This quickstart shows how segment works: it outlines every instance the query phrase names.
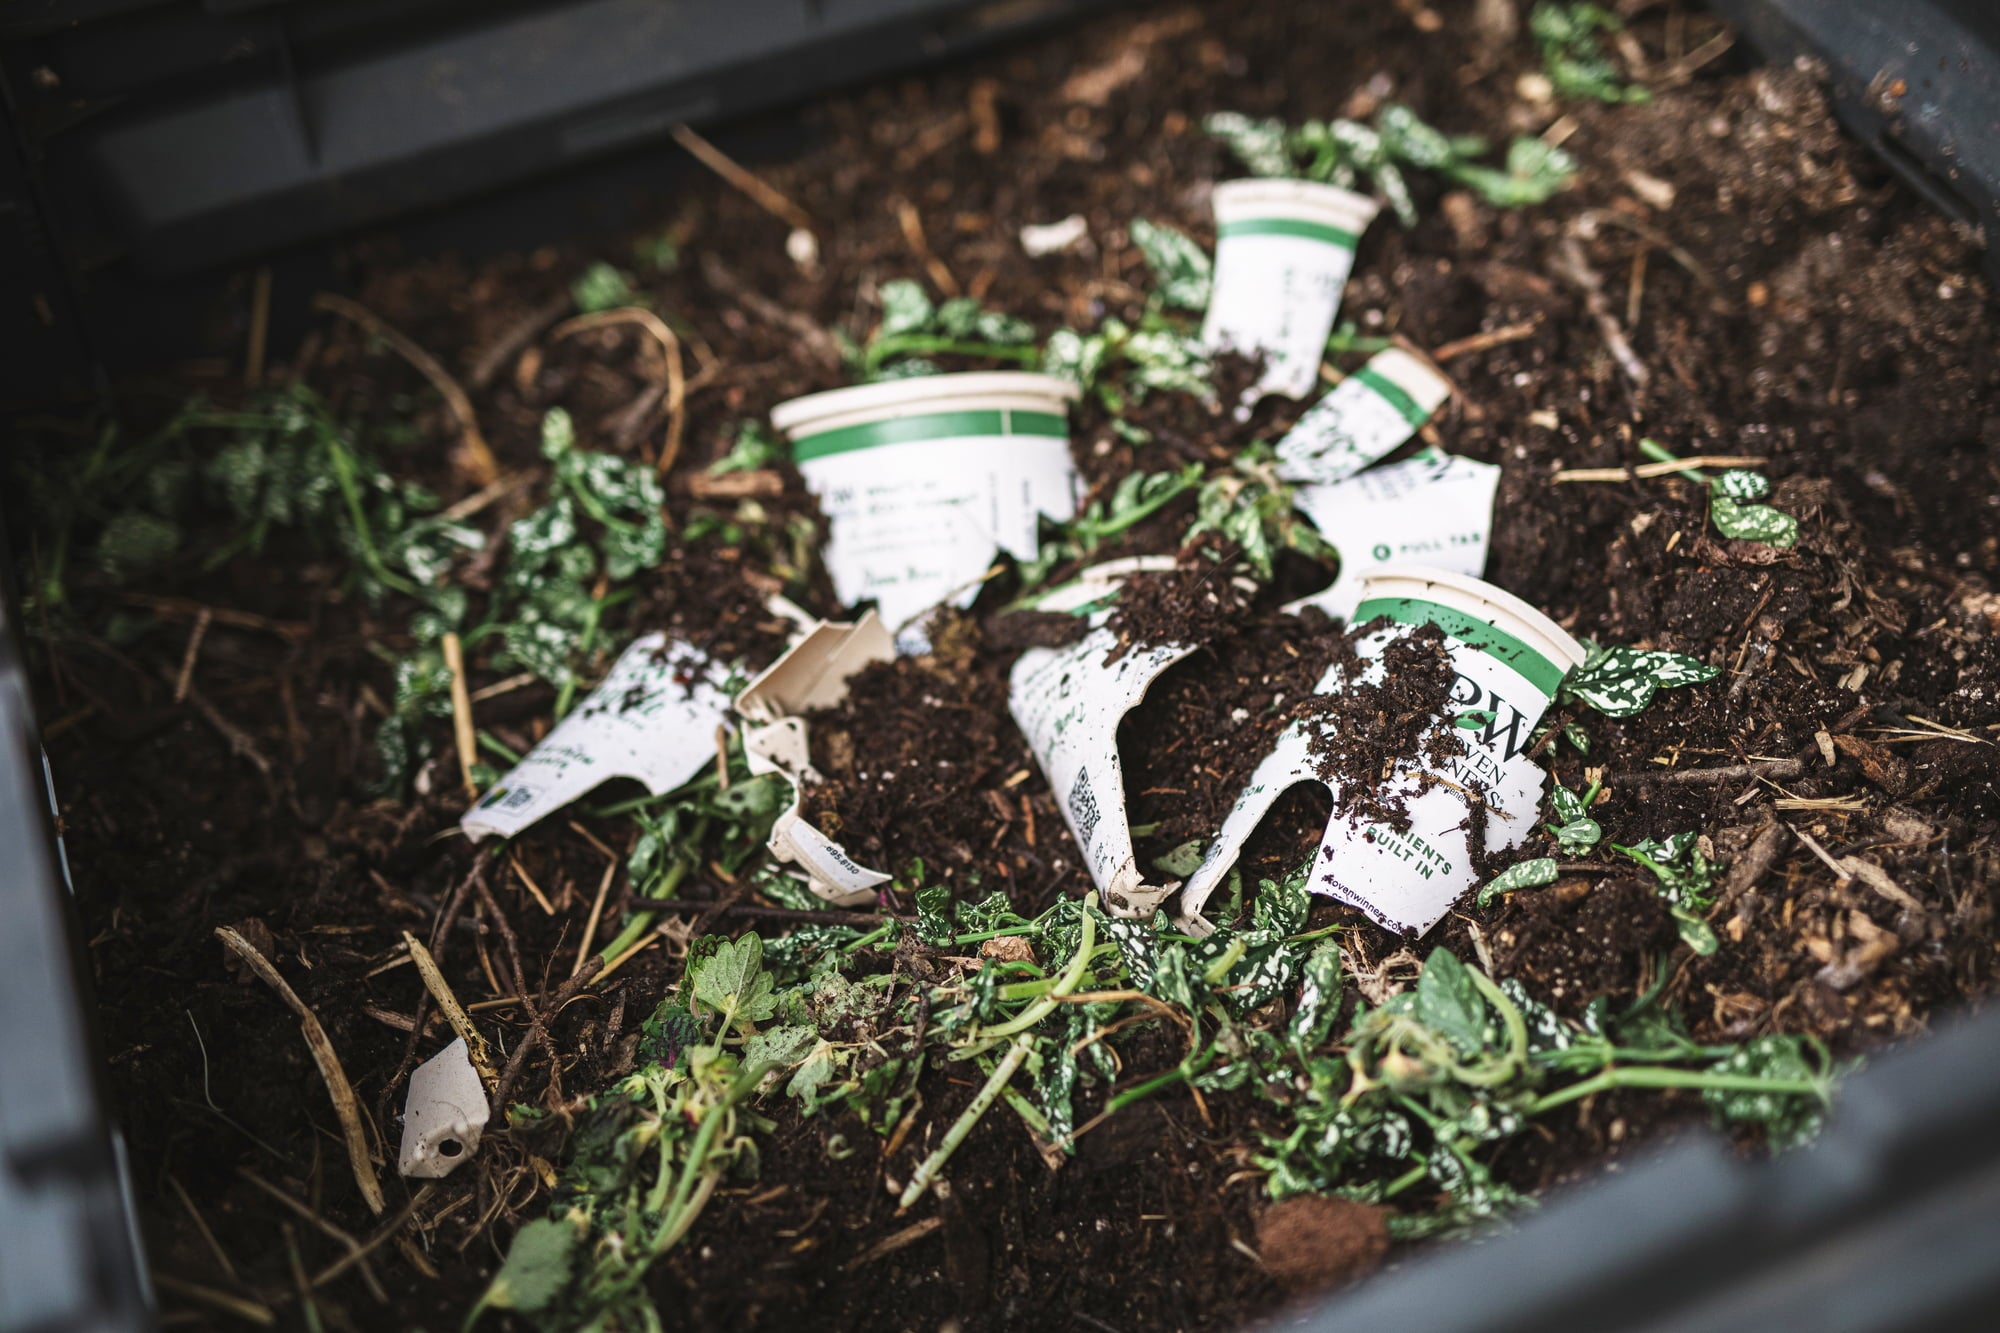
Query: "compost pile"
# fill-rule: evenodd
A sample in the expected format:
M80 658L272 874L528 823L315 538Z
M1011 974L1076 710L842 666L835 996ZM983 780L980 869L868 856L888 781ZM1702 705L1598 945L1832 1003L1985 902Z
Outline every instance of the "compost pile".
M728 182L702 178L648 235L468 263L362 252L309 343L246 389L240 363L131 387L113 420L28 423L9 499L67 848L87 926L109 1074L170 1319L336 1328L577 1325L796 1328L1229 1328L1431 1235L1463 1233L1662 1135L1720 1123L1751 1152L1808 1138L1835 1070L1989 990L2000 857L2000 373L1978 250L1839 134L1809 70L1746 68L1711 19L1655 3L1611 33L1558 6L1338 6L1250 3L1127 17L814 109L821 146L757 173L809 219L811 240ZM676 794L609 785L503 845L457 835L468 801L578 703L633 636L658 630L748 674L776 659L796 627L772 597L836 620L817 507L763 422L774 403L927 358L948 370L1019 366L1080 337L1186 328L1185 271L1158 228L1214 248L1205 187L1240 172L1210 113L1380 126L1400 106L1434 126L1561 147L1575 171L1546 190L1547 154L1490 145L1475 168L1402 166L1413 223L1386 212L1363 236L1327 369L1349 374L1388 339L1428 355L1455 390L1419 440L1502 468L1485 576L1586 638L1702 668L1635 708L1561 700L1534 750L1563 792L1536 833L1421 943L1388 934L1288 873L1325 825L1326 797L1300 789L1265 821L1211 941L1099 918L1060 807L1008 712L1007 672L1024 647L1074 635L1013 601L1100 559L1180 553L1252 588L1204 623L1160 585L1120 621L1133 640L1203 643L1126 723L1129 809L1148 866L1210 836L1286 711L1352 645L1352 628L1279 610L1334 569L1255 456L1308 405L1267 397L1247 422L1230 415L1254 364L1176 365L1171 337L1126 342L1070 420L1086 510L932 630L930 651L868 668L813 726L811 816L895 880L870 905L831 911L770 865L762 840L784 793L725 736L705 776ZM394 1174L406 1076L454 1035L415 965L424 951L492 1054L494 1120L469 1161L431 1183ZM1648 465L1643 439L1679 458L1747 458L1796 541L1724 535L1712 466ZM344 1126L292 1011L216 929L262 955L320 1022L354 1092ZM1435 706L1414 669L1405 695L1370 703L1413 744ZM1019 233L1075 215L1083 235L1031 258ZM1678 1090L1620 1086L1637 1058L1686 1075ZM1386 756L1334 746L1325 762L1360 773Z

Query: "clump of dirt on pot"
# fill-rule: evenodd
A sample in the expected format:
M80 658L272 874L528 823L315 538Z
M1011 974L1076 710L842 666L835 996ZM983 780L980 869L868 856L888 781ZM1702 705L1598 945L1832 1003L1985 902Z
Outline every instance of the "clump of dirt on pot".
M1137 574L1125 579L1106 625L1118 638L1106 661L1114 663L1135 650L1168 645L1205 645L1235 633L1250 610L1251 596L1232 576L1235 566L1223 541L1209 533L1187 545L1176 558L1174 568Z
M1213 838L1258 765L1289 726L1305 724L1320 775L1341 791L1337 812L1351 818L1408 827L1402 800L1381 790L1381 777L1399 758L1437 758L1459 743L1442 716L1454 674L1438 631L1425 626L1395 640L1383 653L1384 679L1366 684L1354 643L1377 625L1346 628L1310 606L1297 616L1277 612L1256 618L1165 672L1119 730L1131 822L1145 833L1137 839L1142 862L1149 864L1190 843ZM1312 854L1336 808L1326 788L1304 782L1278 799L1246 846L1239 862L1248 883L1290 875ZM1322 676L1337 666L1341 684L1333 693L1313 693Z
M1257 1221L1257 1251L1266 1272L1294 1293L1320 1290L1352 1281L1375 1271L1385 1257L1389 1243L1386 1209L1334 1196L1304 1195L1284 1200L1264 1210Z

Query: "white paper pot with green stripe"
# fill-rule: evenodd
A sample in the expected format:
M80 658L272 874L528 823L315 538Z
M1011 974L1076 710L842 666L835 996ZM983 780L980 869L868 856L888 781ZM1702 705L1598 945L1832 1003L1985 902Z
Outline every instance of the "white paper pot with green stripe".
M886 623L898 627L947 599L968 605L998 549L1028 560L1038 552L1038 514L1063 522L1075 515L1077 479L1069 450L1067 409L1080 394L1073 382L1053 376L1018 372L974 372L903 379L818 393L780 404L771 411L772 425L790 441L798 468L827 515L831 534L823 556L836 590L848 605L873 599Z
M1280 179L1247 179L1217 184L1212 197L1218 235L1213 291L1202 333L1204 343L1212 349L1264 355L1267 363L1258 388L1297 399L1314 389L1324 348L1332 329L1359 238L1379 210L1373 199L1332 185Z
M1361 623L1386 616L1390 626L1357 642L1355 651L1377 664L1390 641L1426 625L1439 627L1456 673L1449 704L1465 744L1458 755L1410 755L1381 784L1389 798L1402 800L1406 824L1346 826L1336 817L1311 873L1315 886L1361 909L1389 929L1417 937L1430 930L1476 882L1470 801L1474 793L1483 807L1482 851L1492 856L1517 846L1534 830L1547 776L1527 754L1534 727L1555 697L1566 674L1584 659L1583 648L1548 617L1518 598L1469 575L1402 565L1369 576L1354 618Z
M1357 625L1385 616L1392 625L1357 642L1355 651L1364 658L1378 659L1387 640L1428 624L1442 629L1457 676L1450 701L1466 739L1503 761L1525 751L1535 726L1555 698L1566 675L1586 659L1585 648L1541 611L1519 598L1475 577L1438 569L1405 565L1381 567L1367 574L1353 618Z

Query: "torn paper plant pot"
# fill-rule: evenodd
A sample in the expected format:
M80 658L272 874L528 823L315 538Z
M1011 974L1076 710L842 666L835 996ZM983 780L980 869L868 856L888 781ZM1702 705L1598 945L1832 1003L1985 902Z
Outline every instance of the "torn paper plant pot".
M1331 484L1343 481L1392 452L1420 430L1450 394L1450 382L1417 357L1393 346L1375 354L1359 371L1342 381L1302 416L1276 447L1278 477L1291 482Z
M1075 515L1077 479L1069 450L1067 406L1081 394L1077 385L1061 377L1018 372L973 372L892 380L815 394L781 403L770 413L773 426L790 440L799 470L827 516L830 536L822 556L836 590L848 605L874 600L884 621L895 629L947 599L968 606L998 550L1028 561L1039 553L1039 515L1063 522Z
M737 695L735 707L745 720L744 741L746 760L753 774L778 773L792 785L792 798L773 823L767 846L778 861L799 866L811 892L835 906L855 906L873 901L878 888L893 877L857 863L836 843L800 816L805 784L821 780L811 766L807 724L800 714L840 703L846 698L848 680L865 665L894 658L896 646L880 619L872 610L852 624L820 622Z
M485 1088L471 1063L464 1038L458 1038L412 1073L404 1109L404 1124L398 1162L399 1172L406 1177L439 1178L448 1175L473 1156L491 1114Z
M461 827L473 841L495 834L509 838L611 778L635 778L655 795L679 788L715 756L717 727L727 725L729 703L717 663L690 645L653 632L630 644L603 681L461 819Z
M1310 604L1339 619L1351 620L1367 576L1384 565L1412 563L1477 577L1484 571L1501 468L1427 448L1404 462L1373 468L1336 485L1303 485L1294 492L1294 504L1340 554L1339 576L1332 586L1284 608L1294 614Z
M1266 357L1258 390L1298 399L1313 390L1360 236L1379 210L1373 199L1328 184L1283 179L1247 179L1217 184L1212 195L1218 237L1212 294L1201 334L1205 347Z
M1199 915L1207 900L1233 868L1244 844L1279 795L1301 782L1323 782L1334 794L1334 810L1306 881L1310 889L1355 905L1386 928L1414 937L1426 933L1476 881L1470 842L1473 799L1485 806L1484 851L1498 852L1518 845L1532 829L1543 795L1546 774L1525 754L1535 724L1553 700L1564 676L1584 659L1581 645L1529 604L1477 579L1449 572L1406 566L1372 573L1354 615L1361 624L1381 617L1390 622L1354 645L1365 665L1360 680L1378 679L1388 644L1424 624L1441 628L1456 673L1450 696L1464 753L1434 762L1404 761L1386 780L1392 792L1405 796L1410 826L1402 832L1380 824L1357 826L1343 817L1340 787L1322 778L1306 727L1290 727L1261 764L1182 892L1179 925L1190 933L1206 934L1214 927ZM1337 667L1317 687L1321 693L1342 687Z
M1117 735L1120 722L1165 670L1194 651L1193 645L1165 645L1131 650L1114 662L1106 663L1118 639L1104 624L1123 578L1141 570L1173 568L1172 558L1138 558L1095 567L1074 582L1036 599L1035 610L1086 616L1093 627L1081 641L1059 648L1035 649L1021 655L1010 676L1010 710L1037 757L1109 913L1121 917L1147 917L1178 884L1147 885L1138 864L1127 813Z

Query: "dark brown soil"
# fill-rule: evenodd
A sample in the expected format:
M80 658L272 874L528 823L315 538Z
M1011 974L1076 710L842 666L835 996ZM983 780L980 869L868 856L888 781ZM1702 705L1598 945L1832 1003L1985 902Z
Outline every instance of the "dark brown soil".
M1712 23L1671 5L1648 8L1632 26L1658 90L1647 105L1536 107L1515 94L1535 58L1526 37L1484 34L1457 8L1431 33L1419 5L1246 3L1105 19L960 69L873 88L814 109L823 146L765 173L820 223L821 268L808 276L784 258L785 226L719 182L692 188L666 227L690 258L639 283L685 330L692 387L667 510L684 541L607 633L672 626L755 663L780 642L763 597L781 590L815 613L839 610L810 556L818 516L788 467L721 482L703 475L747 417L846 377L817 331L866 337L883 279L939 280L892 206L907 202L950 284L1049 329L1141 315L1148 278L1125 230L1140 215L1213 239L1202 187L1232 169L1196 125L1212 109L1323 118L1399 98L1448 131L1553 130L1583 165L1577 188L1538 208L1504 212L1419 180L1419 226L1380 221L1364 237L1343 317L1439 354L1458 391L1430 428L1451 451L1504 466L1488 575L1585 637L1691 652L1724 672L1625 721L1577 711L1591 748L1546 755L1572 789L1601 769L1610 797L1593 811L1612 842L1702 829L1723 865L1714 957L1689 959L1645 886L1624 875L1584 875L1445 922L1431 937L1570 1010L1658 979L1704 1040L1806 1030L1849 1057L1910 1036L1993 985L2000 815L2000 384L1992 301L1971 240L1906 193L1836 128L1809 73L1692 62ZM304 1328L282 1226L315 1272L348 1250L253 1182L252 1174L354 1237L374 1234L295 1019L261 986L232 977L212 929L255 918L270 932L275 963L319 1014L391 1159L404 1071L443 1034L398 948L415 931L468 1003L554 988L570 972L608 860L582 833L625 851L629 822L555 818L484 862L451 833L462 807L446 718L414 799L377 799L371 739L402 644L321 553L282 544L209 573L183 561L124 591L78 583L121 618L53 625L40 647L41 705L97 987L110 1095L124 1124L155 1269L197 1287L249 1292ZM906 1244L884 1177L905 1178L920 1142L893 1155L852 1119L801 1120L777 1104L759 1183L720 1192L655 1285L675 1321L704 1328L1229 1328L1276 1306L1279 1284L1231 1242L1259 1246L1250 1102L1172 1094L1109 1121L1052 1173L1009 1116L989 1116L953 1163L939 1228ZM920 855L936 881L1006 887L1025 911L1086 887L1058 811L1003 710L1006 650L970 631L929 658L872 671L817 743L829 772L855 775L838 810L850 851L887 869ZM629 325L554 339L534 316L594 257L629 262L628 247L567 245L479 264L405 258L372 243L353 253L350 292L461 377L503 470L534 471L543 411L567 406L586 445L656 458L666 435L658 348ZM488 1279L515 1223L540 1211L559 1132L519 1137L496 1126L474 1163L416 1200L406 1233L316 1292L316 1317L331 1329L453 1326ZM569 1123L582 1096L630 1069L638 1027L675 977L690 932L733 928L727 882L691 874L673 932L552 1020L556 1059L534 1055L510 1097ZM479 489L457 469L452 421L415 371L342 324L274 372L316 387L341 413L409 436L396 465L457 501ZM1758 455L1804 535L1793 552L1718 540L1687 480L1558 481L1561 470L1632 464L1642 435L1682 452ZM1178 395L1154 395L1130 414L1154 439L1134 446L1092 407L1078 413L1077 461L1100 498L1131 470L1223 461L1300 410L1268 403L1248 428ZM1692 1101L1621 1095L1551 1116L1499 1163L1512 1184L1549 1185L1700 1117ZM1247 732L1175 743L1175 709L1208 702L1162 681L1129 784L1163 844L1212 831L1167 805L1199 759L1211 811L1260 752ZM131 393L134 420L155 419L197 389L232 402L241 366L204 362ZM551 694L531 685L484 697L478 723L516 749L546 728ZM1408 982L1414 956L1348 912L1343 944L1367 988ZM1283 668L1254 628L1264 656L1234 675L1287 697L1326 639L1302 633ZM1192 512L1185 498L1094 556L1173 552ZM1088 248L1030 261L1017 229L1079 212L1091 223ZM1620 367L1581 291L1594 274L1645 378ZM927 1073L924 1124L945 1124L973 1093L962 1076ZM1142 1037L1120 1050L1132 1079L1172 1066L1178 1053ZM208 623L183 702L173 687L201 606L232 612ZM504 1051L529 1033L517 1008L477 1015ZM222 1322L181 1286L164 1297L177 1326ZM538 502L534 486L494 499L482 524L520 516ZM917 811L900 768L916 752L935 764ZM1775 760L1788 766L1719 783L1686 774ZM1872 871L1836 877L1804 839ZM1312 809L1282 809L1270 828L1314 828ZM612 880L602 920L617 922L631 886ZM508 681L475 653L474 690ZM390 1173L391 1214L416 1197Z

